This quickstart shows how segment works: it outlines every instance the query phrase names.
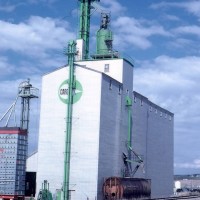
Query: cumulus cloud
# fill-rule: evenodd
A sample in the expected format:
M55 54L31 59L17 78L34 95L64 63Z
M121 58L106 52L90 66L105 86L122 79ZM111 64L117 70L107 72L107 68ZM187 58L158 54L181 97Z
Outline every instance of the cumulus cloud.
M15 69L13 65L11 64L9 64L8 58L4 56L0 56L0 69L1 73L0 74L0 78L1 78L8 75L13 75L11 74L15 73Z
M167 14L162 16L164 17L162 18L172 21L179 21L180 19L180 18L174 15L171 15Z
M0 1L0 11L5 12L12 12L18 8L18 7L26 5L27 3L21 0L13 0L12 3L9 1Z
M200 17L200 1L196 0L192 0L188 1L183 1L179 2L181 1L171 2L163 1L159 3L152 4L151 7L153 9L159 9L165 7L171 7L182 8L184 9L190 13L196 16Z
M186 168L189 169L187 168L192 169L190 168L195 169L200 169L200 159L196 159L192 162L182 163L176 163L175 162L174 167L179 168Z
M136 62L134 77L134 90L135 90L141 93L157 104L169 110L175 114L174 134L175 142L175 161L180 160L181 162L190 161L194 157L199 157L199 153L197 150L199 147L199 142L197 138L199 138L199 134L200 114L199 115L200 106L199 102L200 98L200 89L199 85L200 69L200 57L194 56L189 56L177 58L164 55L162 55L152 60ZM193 164L197 165L194 163L190 166L195 168ZM137 67L138 64L141 67ZM185 151L186 148L189 151ZM178 168L178 165L174 166Z
M159 95L159 101L161 101L157 103L163 104L164 101L170 98L178 99L172 103L175 104L170 106L176 111L176 105L178 101L177 100L183 96L193 97L197 96L200 92L200 87L199 89L198 83L200 75L200 67L199 69L200 62L200 58L194 56L178 58L171 57L163 55L158 57L153 60L149 61L142 61L138 63L141 67L136 69L134 84L137 90L141 90L147 96L153 96L152 94L158 94L153 97L157 100ZM182 99L179 100L182 101Z
M100 4L96 4L95 2L95 7L101 12L106 12L110 13L111 11L112 16L115 15L113 16L117 15L125 13L123 12L126 11L126 7L125 7L116 0L108 0L110 1L105 0L101 0L101 6Z
M194 44L194 41L189 39L182 38L178 38L173 41L170 41L168 44L168 46L177 48L184 48L185 51L187 51L187 46L188 48L188 49L191 53L191 50L194 50L196 46L196 44Z
M198 158L200 153L196 150L199 148L199 142L197 138L199 138L199 132L200 116L199 114L200 106L199 102L200 98L200 89L199 85L200 69L200 57L194 56L189 56L177 58L163 55L152 60L136 62L134 77L134 90L139 92L146 96L152 101L161 106L169 110L175 114L174 132L175 148L175 162L179 164L174 165L177 172L180 167L182 168L185 167L184 169L191 168L195 169L197 166L197 162L192 163L192 159ZM141 67L137 67L138 64ZM185 151L186 148L189 151ZM186 159L188 163L185 163Z
M76 36L73 33L60 26L60 21L56 19L48 18L44 18L37 16L32 16L27 22L23 22L18 24L10 23L1 20L0 23L0 51L10 50L24 54L38 57L45 56L45 53L50 50L55 50L62 49L66 45L66 41Z
M0 11L9 12L11 12L16 9L17 6L15 5L10 5L6 4L8 5L0 5Z
M181 26L172 30L174 32L180 34L186 34L195 35L199 37L200 35L200 27L196 25L191 25L193 26Z
M149 23L148 21L142 20L138 20L134 18L124 16L122 17L118 17L112 24L114 29L116 33L116 37L117 45L123 46L132 45L142 49L146 49L152 46L152 44L149 38L150 37L155 35L160 36L168 37L172 35L161 26L156 24Z

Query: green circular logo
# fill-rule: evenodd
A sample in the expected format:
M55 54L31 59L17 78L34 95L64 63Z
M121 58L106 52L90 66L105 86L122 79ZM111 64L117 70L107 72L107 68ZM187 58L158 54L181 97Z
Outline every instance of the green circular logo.
M68 104L68 94L69 80L65 80L60 86L58 92L59 99L60 99L63 103ZM76 80L75 85L76 86L74 91L73 94L73 103L75 103L80 100L83 91L82 86L80 82Z

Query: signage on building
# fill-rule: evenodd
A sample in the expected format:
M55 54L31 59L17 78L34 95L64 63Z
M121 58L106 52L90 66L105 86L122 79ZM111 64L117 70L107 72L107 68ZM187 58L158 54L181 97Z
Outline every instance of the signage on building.
M59 98L63 103L68 104L68 92L69 80L66 80L62 82L59 88L58 93ZM73 103L75 103L79 101L82 95L83 91L82 86L80 82L76 80L75 85L75 89L73 91Z

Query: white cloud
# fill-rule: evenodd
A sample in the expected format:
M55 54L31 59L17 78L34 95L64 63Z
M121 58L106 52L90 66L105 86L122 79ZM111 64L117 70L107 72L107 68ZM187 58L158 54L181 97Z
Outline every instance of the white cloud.
M153 9L159 9L163 7L171 7L182 8L196 16L200 17L200 1L198 0L192 0L188 1L184 1L169 2L165 1L158 3L152 4L151 7Z
M9 12L11 12L16 9L16 5L0 5L0 11Z
M0 21L0 51L10 50L21 53L27 55L37 57L42 57L46 56L47 51L52 50L61 50L66 44L68 40L75 37L74 33L67 30L61 26L61 22L59 20L50 18L44 18L36 16L32 16L27 22L19 23L20 24L9 23L4 21ZM69 30L69 25L66 25L68 28Z
M15 69L13 65L11 64L9 64L8 59L8 58L4 56L0 56L0 73L1 71L0 76L0 78L5 76L10 75L14 73L15 73Z
M174 32L180 34L190 34L198 36L200 36L200 27L196 25L191 25L193 26L182 26L172 30Z
M199 114L197 111L200 107L199 101L200 95L200 89L199 85L200 75L200 57L190 56L192 57L175 58L167 56L160 56L151 61L143 61L140 63L141 67L139 68L135 68L134 86L134 90L139 92L150 98L151 100L175 113L175 118L176 122L181 122L184 128L184 122L191 122L196 119L197 122L200 123ZM176 128L180 124L175 124Z
M101 0L101 5L96 3L95 2L95 7L99 9L97 10L101 12L106 12L110 13L111 12L112 17L114 14L114 16L116 15L123 14L124 11L126 11L126 7L122 6L117 0Z
M200 159L196 159L192 162L180 163L176 163L175 162L174 167L179 168L185 168L189 169L187 168L192 169L200 169Z
M1 1L0 4L0 11L5 12L14 12L12 11L16 10L17 7L21 6L26 5L26 3L22 1L18 0L18 1L13 0L12 3L8 1Z
M196 46L196 43L195 45L193 40L191 40L183 38L179 38L175 39L175 40L168 43L168 45L171 49L171 47L174 48L174 47L177 48L185 48L183 49L187 51L187 47L188 49L191 53L191 49L192 49L194 50Z
M175 114L174 133L175 155L174 159L177 164L175 166L175 171L180 171L179 168L184 168L181 172L188 172L186 168L195 169L200 166L196 160L193 164L191 160L199 157L199 132L200 116L199 112L200 108L200 89L199 85L200 77L200 57L194 56L189 56L177 58L163 55L151 60L136 62L135 66L134 81L134 89L148 98L155 103L167 109Z
M162 16L164 17L162 18L172 21L179 21L180 19L180 18L174 15L171 15L167 14Z
M116 36L117 45L124 46L128 46L133 45L137 47L142 49L146 49L152 46L152 44L149 38L150 37L156 35L158 35L167 37L172 35L161 26L156 24L155 25L146 21L142 20L138 20L134 18L128 17L120 17L112 23L116 34L115 38Z

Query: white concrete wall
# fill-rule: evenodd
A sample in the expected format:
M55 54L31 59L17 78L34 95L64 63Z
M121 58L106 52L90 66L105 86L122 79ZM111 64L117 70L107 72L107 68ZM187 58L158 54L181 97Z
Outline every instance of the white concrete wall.
M73 107L73 115L72 119L73 123L72 131L71 150L70 182L70 190L74 190L72 196L76 199L95 199L97 192L98 152L99 141L100 107L101 85L101 74L93 71L77 67L76 70L76 79L82 84L83 90L82 97ZM51 192L55 193L56 189L61 189L63 184L64 158L64 154L65 138L67 105L62 102L61 101L58 96L58 91L62 82L68 79L68 75L67 68L62 68L44 76L42 86L41 113L40 122L38 156L37 187L37 193L41 187L43 180L48 180Z
M122 83L123 79L123 59L114 59L110 60L99 60L87 61L75 62L79 65L80 65L96 70L104 73L116 80ZM105 72L105 64L109 64L109 71L107 72Z
M50 186L50 190L54 193L56 189L61 189L63 180L63 173L64 151L65 125L66 109L66 105L59 100L58 94L58 90L61 83L68 77L66 68L62 68L52 73L48 74L43 77L42 84L41 108L40 115L39 139L38 150L38 166L36 185L37 184L36 194L41 188L44 180L48 180Z
M77 68L76 75L77 78L81 83L83 87L83 94L80 101L74 104L73 113L73 120L72 139L71 158L70 181L71 190L75 190L72 195L75 196L74 200L84 200L88 198L91 199L95 199L97 194L97 184L99 152L99 143L100 109L101 85L101 80L102 74L80 68Z

